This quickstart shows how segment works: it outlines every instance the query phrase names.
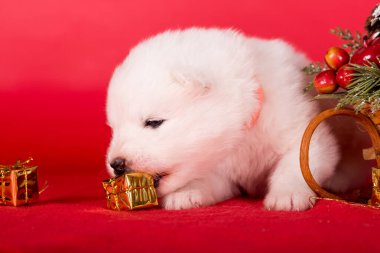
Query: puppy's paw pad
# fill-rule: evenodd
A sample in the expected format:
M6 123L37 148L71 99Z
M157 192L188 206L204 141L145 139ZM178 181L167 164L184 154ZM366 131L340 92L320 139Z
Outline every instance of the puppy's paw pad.
M264 203L265 208L269 210L273 210L294 211L303 211L309 209L313 207L315 203L315 199L313 197L316 195L310 191L306 191L304 192L283 192L275 194L270 192L265 198Z
M168 196L163 197L163 201L162 205L164 209L171 210L176 210L187 209L196 208L202 206L203 203L202 198L203 200L202 194L198 191L178 191L180 192L176 192L166 195Z

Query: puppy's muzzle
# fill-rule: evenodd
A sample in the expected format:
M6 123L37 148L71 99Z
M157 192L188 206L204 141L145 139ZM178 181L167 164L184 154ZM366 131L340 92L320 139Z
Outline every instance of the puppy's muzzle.
M119 176L125 173L129 173L134 171L126 164L129 164L125 159L121 158L115 158L110 164L110 165L114 171L115 176ZM159 186L159 182L162 176L158 174L157 174L153 176L154 180L154 186L157 187Z
M119 176L125 173L132 172L132 169L126 165L126 160L122 158L115 158L110 164L110 165L114 171L114 174L118 176Z

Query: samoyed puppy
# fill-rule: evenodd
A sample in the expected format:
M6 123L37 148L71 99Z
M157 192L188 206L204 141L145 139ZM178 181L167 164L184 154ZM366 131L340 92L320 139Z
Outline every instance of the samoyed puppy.
M243 191L252 196L264 196L264 207L273 210L305 210L312 206L314 193L308 186L302 176L299 162L300 144L303 133L308 123L320 110L319 106L302 92L307 79L300 70L309 63L307 58L285 42L277 39L269 40L248 37L239 32L229 29L214 29L193 28L164 32L144 41L131 50L126 59L115 70L109 85L106 110L109 125L112 129L112 138L107 157L107 167L111 174L119 175L125 172L144 172L154 175L162 206L167 209L185 209L210 205L237 196ZM331 177L340 157L336 139L332 134L328 125L322 124L314 135L310 149L310 165L317 181L323 184Z

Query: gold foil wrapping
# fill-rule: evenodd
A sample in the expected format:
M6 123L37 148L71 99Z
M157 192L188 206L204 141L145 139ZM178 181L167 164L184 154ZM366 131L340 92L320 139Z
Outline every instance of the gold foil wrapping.
M18 161L13 165L0 165L0 205L7 205L18 206L28 204L37 200L38 200L39 195L37 173L37 166L28 167L30 166L25 165L34 159L30 158L24 162Z
M107 207L113 210L122 210L127 209L131 210L151 207L159 205L158 204L156 191L154 187L154 180L152 176L148 174L144 173L128 173L117 177L108 179L103 181L102 183L106 193Z
M370 200L369 199L369 204L375 206L380 207L380 169L376 168L372 168L372 185L373 183L372 192L372 196Z

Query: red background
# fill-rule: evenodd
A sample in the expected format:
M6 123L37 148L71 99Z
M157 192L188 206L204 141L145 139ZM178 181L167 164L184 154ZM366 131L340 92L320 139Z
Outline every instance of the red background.
M364 21L377 1L298 1L294 0L278 1L271 0L261 1L179 1L175 0L157 1L129 1L73 0L57 1L45 0L23 1L19 0L9 1L2 0L0 4L0 113L1 117L0 134L0 162L10 162L17 158L33 155L41 165L54 169L54 163L67 164L68 170L90 162L98 168L103 167L104 154L110 134L105 126L104 105L106 87L115 66L123 60L130 48L143 39L166 29L200 26L234 27L250 35L268 38L283 38L305 53L313 60L320 60L328 47L340 44L340 40L328 33L330 29L338 26L363 31Z
M274 249L286 249L286 242L300 243L298 248L293 245L293 249L305 252L310 244L316 250L316 242L325 253L327 247L338 249L343 243L346 251L356 251L366 243L374 226L376 212L346 207L332 203L320 205L310 212L289 214L281 212L266 212L261 209L261 202L238 199L217 206L195 211L169 212L154 210L120 214L105 210L100 180L105 178L104 165L105 153L111 133L105 124L105 97L107 85L115 65L122 61L132 46L147 37L170 28L184 28L194 26L234 27L249 35L267 38L283 38L314 60L320 60L328 47L340 44L340 40L329 34L329 30L337 26L363 31L364 22L377 1L351 1L243 0L227 1L171 0L159 1L137 0L67 0L63 1L43 0L0 0L0 163L6 164L13 163L15 159L33 156L40 167L40 179L49 181L49 188L43 193L40 203L33 206L14 209L7 207L0 208L1 245L8 251L23 252L27 249L71 249L88 249L88 244L95 245L93 251L105 251L107 243L95 246L103 238L117 245L116 235L109 231L118 226L121 235L124 231L120 224L125 220L127 226L134 225L127 231L134 232L141 225L151 232L146 235L152 237L162 233L165 238L159 237L154 240L162 249L170 236L175 232L177 244L192 245L188 249L194 250L208 243L205 249L231 250L239 243L239 249L264 249L270 246ZM204 240L205 236L221 229L216 235L223 239ZM350 230L360 231L360 235L350 237ZM348 209L354 216L345 216ZM327 231L328 237L320 238ZM244 225L251 228L241 230ZM31 230L34 236L28 237ZM309 229L312 225L318 229ZM54 225L53 233L49 232ZM263 243L272 240L270 244ZM107 228L111 224L115 227Z
M234 27L250 35L268 38L283 38L291 43L314 59L319 59L329 46L336 44L337 40L328 33L329 29L339 26L362 31L364 20L378 1L336 1L258 0L254 1L244 0L229 1L171 0L158 1L138 0L122 1L80 0L53 1L45 0L24 1L20 0L8 1L1 0L0 5L0 67L1 87L20 89L25 87L56 90L60 89L83 90L103 90L115 65L123 59L130 48L144 38L170 28L182 28L196 26Z

